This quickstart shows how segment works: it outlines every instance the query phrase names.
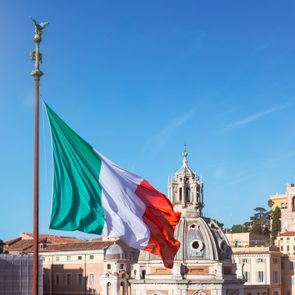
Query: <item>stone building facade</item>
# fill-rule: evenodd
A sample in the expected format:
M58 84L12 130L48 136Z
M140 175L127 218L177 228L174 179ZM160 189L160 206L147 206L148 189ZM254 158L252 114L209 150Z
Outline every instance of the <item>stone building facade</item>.
M287 183L286 193L287 203L287 207L281 209L281 232L295 232L295 188L294 184L290 183L288 185Z
M242 274L245 281L244 290L244 295L280 295L286 293L282 293L282 272L281 267L282 259L282 255L277 247L273 247L259 246L251 247L233 247L233 256L236 263L242 264Z
M288 232L284 231L286 232L281 232L278 236L276 240L276 244L279 248L282 254L282 261L281 266L282 270L282 294L290 295L291 294L295 294L295 232Z

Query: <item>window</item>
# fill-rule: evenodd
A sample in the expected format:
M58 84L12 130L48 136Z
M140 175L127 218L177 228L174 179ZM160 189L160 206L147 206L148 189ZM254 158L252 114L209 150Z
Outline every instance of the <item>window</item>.
M262 283L264 280L264 272L262 271L258 271L257 274L257 282Z
M111 291L111 284L109 281L107 284L107 295L110 295Z
M67 273L66 276L66 285L68 286L72 284L72 275L69 273Z
M179 188L179 200L181 203L182 199L182 188Z
M276 284L277 284L279 280L278 279L278 271L274 271L273 274L273 283Z
M60 279L59 274L56 274L55 277L55 285L57 285L58 286L60 282Z
M273 258L273 263L276 264L278 263L278 258Z
M77 273L77 284L78 286L82 286L83 282L83 276L80 272L78 275Z
M70 261L71 260L71 256L67 256L67 261Z
M141 278L144 279L145 279L146 271L144 270L142 270L142 273Z
M235 242L234 240L234 247L240 247L241 245L241 241L240 240L236 240Z
M55 259L55 261L59 261L59 256L56 256Z
M243 258L242 261L244 263L248 263L249 262L248 258Z
M120 264L120 270L123 270L124 268L124 264Z
M280 249L283 253L283 246L281 246Z
M190 201L189 198L190 200L189 195L189 189L187 186L186 190L186 194L185 198L188 203Z
M249 280L249 272L245 271L244 274L244 280L248 282Z
M110 270L111 268L111 264L107 264L107 269Z
M89 275L89 286L93 286L94 284L94 274L92 273L90 274Z
M257 258L256 262L259 263L263 263L264 262L264 258Z
M89 255L89 259L92 260L94 259L94 255Z
M289 245L287 245L286 249L287 247L287 251L289 251Z
M82 260L82 256L78 256L78 260Z

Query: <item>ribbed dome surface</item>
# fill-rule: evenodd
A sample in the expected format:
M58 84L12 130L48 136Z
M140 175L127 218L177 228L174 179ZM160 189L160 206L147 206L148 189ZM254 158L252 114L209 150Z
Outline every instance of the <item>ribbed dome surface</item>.
M180 177L186 177L184 176L188 177L192 177L196 176L196 174L189 166L185 165L183 165L175 174L176 178L177 176Z

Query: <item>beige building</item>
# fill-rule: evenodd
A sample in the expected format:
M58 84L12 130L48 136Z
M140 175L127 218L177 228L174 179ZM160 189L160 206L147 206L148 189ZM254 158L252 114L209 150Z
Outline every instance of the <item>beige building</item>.
M288 294L286 295L295 294L295 232L285 232L279 234L276 240L276 244L279 248L282 253L283 253L282 260L281 269L282 267L282 294Z
M282 253L288 255L295 255L295 232L284 232L279 234L276 240L276 244L279 248Z
M283 209L287 208L287 198L286 194L280 194L277 192L276 194L272 195L270 195L269 199L271 206L270 205L271 210L273 210L277 207L281 209Z
M238 247L236 248L232 248L235 262L242 264L242 271L243 277L245 281L244 290L244 295L280 295L286 293L282 293L281 278L282 278L281 267L281 253L277 247Z
M264 245L266 241L265 240L265 236L261 235L254 234L249 232L245 232L247 233L226 233L226 236L229 242L231 247L240 247L259 246Z
M40 235L39 248L40 257L43 263L43 293L44 295L101 294L120 294L120 289L128 290L128 280L131 267L131 263L137 262L138 251L127 247L117 239L100 239L89 241L80 240L80 239L55 236L51 235ZM22 234L21 237L7 242L5 250L10 253L22 253L31 254L33 250L33 240L31 234Z

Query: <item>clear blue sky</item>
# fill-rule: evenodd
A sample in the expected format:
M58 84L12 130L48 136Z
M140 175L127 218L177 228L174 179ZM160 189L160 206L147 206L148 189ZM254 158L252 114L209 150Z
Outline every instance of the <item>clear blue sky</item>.
M228 226L246 221L258 205L266 207L269 195L278 191L284 193L286 182L295 182L295 115L295 32L294 1L216 1L153 1L15 1L1 0L0 19L0 180L1 215L0 238L6 239L18 236L21 231L32 232L33 184L33 108L34 86L30 71L34 68L28 54L34 49L32 24L29 15L40 21L49 21L50 25L45 30L41 49L43 56L41 94L51 107L77 132L98 150L123 167L143 176L162 192L167 192L167 177L180 167L183 144L187 143L190 166L203 176L205 184L205 215L218 219ZM40 232L67 234L49 230L51 183L51 154L47 120L41 110L40 129L41 173L40 178Z

